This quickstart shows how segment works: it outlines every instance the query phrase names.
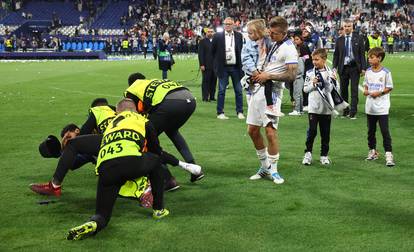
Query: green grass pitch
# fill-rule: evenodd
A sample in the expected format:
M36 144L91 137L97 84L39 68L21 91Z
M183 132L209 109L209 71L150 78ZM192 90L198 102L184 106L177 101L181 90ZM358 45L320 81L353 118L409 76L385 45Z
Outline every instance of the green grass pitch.
M49 134L58 135L62 127L69 122L80 124L85 120L90 102L97 97L107 97L113 105L120 99L127 85L128 74L139 70L151 78L161 78L155 60L106 61L0 62L0 103L1 119L0 142L0 251L245 251L414 251L414 173L413 166L414 114L412 102L414 98L414 54L397 54L386 58L384 65L392 71L395 88L391 95L390 128L397 167L390 169L385 166L381 135L377 132L378 148L382 154L379 160L370 163L364 160L368 151L366 138L367 130L364 109L365 98L360 96L357 120L335 118L332 124L330 154L332 164L326 168L319 164L320 137L315 140L314 164L308 168L301 165L307 126L307 117L282 117L279 126L281 153L279 170L286 181L282 186L268 181L249 181L248 177L257 171L259 164L244 121L236 119L233 90L227 90L225 109L230 121L216 120L215 103L201 103L200 78L197 74L198 62L194 57L179 58L168 78L182 81L198 99L196 111L182 130L198 163L204 168L206 178L196 184L190 183L188 174L176 168L171 169L182 187L178 191L166 194L166 206L172 214L159 222L150 218L151 211L138 206L136 201L117 199L110 225L96 236L85 240L72 242L65 240L67 230L84 222L94 213L96 182L92 164L73 172L69 172L64 182L62 196L53 204L39 205L38 201L46 198L29 191L28 184L35 182L47 182L52 176L57 160L40 158L37 145ZM163 148L177 155L176 150L166 136L161 136ZM286 113L292 111L286 90L282 111Z

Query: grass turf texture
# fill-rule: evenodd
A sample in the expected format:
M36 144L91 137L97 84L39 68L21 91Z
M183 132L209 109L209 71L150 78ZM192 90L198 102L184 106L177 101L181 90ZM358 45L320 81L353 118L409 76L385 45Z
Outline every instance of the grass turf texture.
M126 87L127 77L131 72L141 71L151 78L158 78L162 75L154 61L94 61L16 62L0 63L0 101L2 122L0 151L1 157L0 251L23 250L34 251L63 250L132 251L138 250L157 251L263 251L286 250L309 251L414 251L414 210L413 189L414 173L412 167L413 121L412 100L414 96L414 60L411 53L403 57L399 54L385 58L384 65L392 71L395 88L391 96L390 126L396 163L396 168L387 168L383 157L382 138L377 131L378 148L382 154L379 160L367 163L366 119L363 113L365 99L360 95L358 119L353 121L339 118L333 120L331 136L331 165L325 168L319 164L319 137L315 140L313 165L309 167L301 166L307 125L307 117L283 117L279 124L281 148L280 172L286 181L284 185L276 185L267 180L249 182L248 177L256 172L259 165L252 143L246 132L246 122L236 119L233 90L227 90L225 110L230 120L216 120L215 103L201 103L200 80L186 81L197 78L198 61L193 58L178 60L169 78L182 81L194 93L198 100L196 112L182 130L198 163L202 165L206 178L194 184L189 183L189 175L176 168L171 168L182 187L178 191L166 194L165 203L171 214L160 222L150 219L151 211L139 207L136 201L117 199L110 225L96 236L80 242L65 241L67 230L86 221L94 212L96 181L91 164L67 174L61 197L56 203L40 205L36 202L46 199L28 190L28 183L48 181L52 176L57 160L41 158L37 149L40 142L49 134L59 135L61 127L70 122L81 124L86 118L88 107L95 97L107 97L113 105L118 101ZM169 140L163 135L160 141L166 150L178 154ZM291 112L291 107L286 90L283 112Z

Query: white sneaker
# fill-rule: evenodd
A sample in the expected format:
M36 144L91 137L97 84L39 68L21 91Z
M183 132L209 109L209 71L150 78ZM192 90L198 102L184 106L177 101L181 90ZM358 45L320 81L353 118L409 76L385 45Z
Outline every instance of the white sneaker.
M240 113L240 111L237 115L238 119L242 120L245 119L245 118L243 114L244 113ZM228 118L227 117L227 119L228 119Z
M217 119L226 120L230 118L224 115L226 114L222 113L218 115L217 118Z
M294 110L288 114L291 116L298 116L302 115L302 113L298 111Z
M185 170L189 172L194 175L199 175L201 172L201 166L198 166L200 165L189 163L184 162L180 163L180 166Z
M307 112L308 110L308 106L304 106L303 108L304 109L302 110Z
M377 150L373 149L369 150L366 160L377 160L379 156L379 154Z
M273 107L266 106L265 110L265 114L270 117L280 117L284 116L284 112L283 114L281 111L276 109L272 106Z
M269 175L268 171L266 170L268 169L260 168L257 172L257 173L253 175L248 179L253 180L257 180L265 177Z
M391 167L395 166L395 163L393 158L393 154L390 152L386 152L385 155L386 162L386 166Z
M269 178L276 184L282 184L284 183L284 179L282 178L278 172L274 172L274 173L268 175L268 179Z
M321 156L320 159L321 164L324 165L329 165L331 163L328 157L329 156Z
M310 152L306 152L303 159L302 164L305 165L311 165L312 159L312 153Z

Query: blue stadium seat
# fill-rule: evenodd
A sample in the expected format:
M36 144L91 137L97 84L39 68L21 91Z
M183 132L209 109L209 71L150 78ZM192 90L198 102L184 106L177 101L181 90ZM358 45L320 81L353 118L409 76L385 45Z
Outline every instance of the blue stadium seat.
M72 42L71 45L72 50L76 50L77 46L76 48L76 42Z
M67 45L65 46L66 48L66 50L70 50L71 48L71 42L67 42L63 44Z
M87 42L83 42L83 45L82 50L85 50L87 47Z
M80 43L79 41L77 44L77 50L79 51L83 50L82 45L81 41Z
M98 51L99 50L98 46L98 42L94 42L93 45L93 51Z
M99 43L98 50L103 50L105 47L105 43L101 41Z
M88 48L91 49L93 48L93 43L91 42L88 43Z
M0 52L4 51L4 45L2 44L0 44Z

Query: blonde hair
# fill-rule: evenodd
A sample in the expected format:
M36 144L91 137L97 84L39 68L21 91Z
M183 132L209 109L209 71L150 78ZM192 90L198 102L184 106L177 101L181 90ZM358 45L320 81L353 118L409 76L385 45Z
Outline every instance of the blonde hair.
M312 56L319 55L322 59L326 60L327 58L327 50L324 48L318 48L320 49L315 49L312 54Z
M162 40L166 40L170 38L169 34L170 33L166 32L164 33L162 38L164 39Z
M261 38L265 36L266 34L266 27L265 20L263 19L253 19L247 23L247 27L253 29L253 30L256 34L257 35Z

